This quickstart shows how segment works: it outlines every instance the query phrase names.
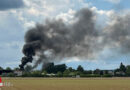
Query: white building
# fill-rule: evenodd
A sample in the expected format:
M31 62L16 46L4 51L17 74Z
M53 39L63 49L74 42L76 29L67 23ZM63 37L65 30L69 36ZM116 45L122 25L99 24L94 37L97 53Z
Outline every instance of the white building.
M17 70L13 72L15 73L13 74L16 74L18 76L22 76L23 74L23 72L18 70Z

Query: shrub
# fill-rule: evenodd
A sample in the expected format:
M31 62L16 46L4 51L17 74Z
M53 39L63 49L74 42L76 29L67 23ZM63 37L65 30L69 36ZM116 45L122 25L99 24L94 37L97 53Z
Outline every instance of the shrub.
M114 75L106 74L104 75L102 76L104 77L112 77Z
M62 72L58 72L57 75L57 77L62 77L63 76Z

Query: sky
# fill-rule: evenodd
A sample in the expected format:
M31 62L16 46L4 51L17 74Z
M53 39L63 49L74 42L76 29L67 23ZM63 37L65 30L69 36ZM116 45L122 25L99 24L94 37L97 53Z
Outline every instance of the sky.
M58 19L61 18L66 23L70 23L68 22L72 19L75 12L83 8L89 8L95 12L98 17L98 21L103 27L106 23L106 21L109 21L109 16L114 12L119 12L122 10L129 12L130 8L130 0L0 0L0 66L4 67L5 68L9 66L9 67L13 68L18 67L18 66L23 55L22 52L22 48L24 44L24 36L27 30L35 26L36 23L44 23L46 19L50 18L54 18ZM101 55L101 58L99 58L95 60L80 60L76 58L66 59L60 62L56 62L57 64L61 63L65 63L69 66L75 68L79 65L82 65L85 69L89 70L92 69L98 69L96 68L103 69L114 69L118 67L121 62L122 62L126 65L130 65L130 54L119 54L119 53L108 50L104 50Z

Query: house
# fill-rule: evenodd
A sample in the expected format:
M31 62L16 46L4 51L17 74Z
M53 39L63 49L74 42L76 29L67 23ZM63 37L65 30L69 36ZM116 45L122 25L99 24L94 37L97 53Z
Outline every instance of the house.
M116 75L114 73L114 70L108 70L108 74L112 75Z
M15 70L17 71L14 71L14 74L17 76L22 76L23 74L23 72L19 70Z
M104 76L106 74L113 75L114 76L115 75L114 70L102 70Z
M126 74L122 71L118 71L120 72L115 72L116 75L120 75L124 76Z
M76 78L80 78L80 75L76 75Z
M45 74L48 76L56 76L56 74L52 73L50 74Z

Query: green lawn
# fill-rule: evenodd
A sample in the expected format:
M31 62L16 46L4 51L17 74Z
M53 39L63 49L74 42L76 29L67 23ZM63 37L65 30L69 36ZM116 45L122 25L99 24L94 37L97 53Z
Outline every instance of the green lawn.
M8 86L2 87L2 89L0 90L130 90L130 78L3 78L2 80L8 84L9 83L14 86Z

